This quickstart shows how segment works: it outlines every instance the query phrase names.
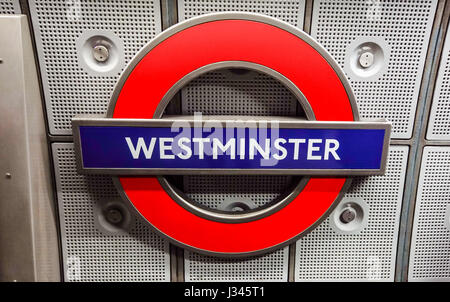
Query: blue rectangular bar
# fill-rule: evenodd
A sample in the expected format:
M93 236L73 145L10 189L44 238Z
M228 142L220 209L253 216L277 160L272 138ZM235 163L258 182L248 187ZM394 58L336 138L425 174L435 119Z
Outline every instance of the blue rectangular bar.
M82 169L151 169L165 171L184 169L203 170L283 170L316 170L329 172L343 170L369 170L376 171L381 169L385 145L386 129L363 129L341 128L337 129L283 128L276 131L261 129L235 128L212 132L207 132L201 128L191 128L187 131L174 131L169 127L105 126L87 126L79 125L79 142L81 151Z

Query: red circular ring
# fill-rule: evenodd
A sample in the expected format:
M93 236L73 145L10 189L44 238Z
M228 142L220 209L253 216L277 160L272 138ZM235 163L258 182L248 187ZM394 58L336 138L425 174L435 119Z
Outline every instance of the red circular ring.
M317 50L297 36L276 26L253 20L229 19L196 24L173 34L148 51L131 72L121 88L113 112L113 118L152 118L161 100L170 88L186 75L203 66L224 61L246 61L266 66L282 74L300 89L310 104L317 120L350 121L354 120L351 103L346 90L335 70ZM252 254L259 251L266 251L283 244L304 233L326 214L342 191L346 178L311 178L303 190L294 200L274 214L255 221L240 223L227 223L208 220L192 213L183 208L168 195L155 177L119 177L124 193L138 211L152 226L177 243L200 251L223 255Z

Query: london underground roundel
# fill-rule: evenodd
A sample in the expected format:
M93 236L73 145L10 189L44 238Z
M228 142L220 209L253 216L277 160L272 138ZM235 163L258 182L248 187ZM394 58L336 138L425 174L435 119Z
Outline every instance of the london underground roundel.
M261 15L242 13L221 13L201 16L178 24L160 34L138 53L123 73L114 91L106 117L76 117L72 120L79 173L112 175L119 192L152 227L174 243L200 252L217 255L249 255L266 252L285 246L313 229L331 212L350 184L350 176L384 174L391 124L384 120L360 121L352 92L343 72L327 52L310 37L298 29L278 20ZM191 80L207 72L225 68L244 68L258 71L273 77L286 86L297 98L307 118L188 116L164 116L167 106L175 94ZM213 210L191 202L170 180L170 175L298 175L300 180L291 192L276 202L263 207L236 212Z

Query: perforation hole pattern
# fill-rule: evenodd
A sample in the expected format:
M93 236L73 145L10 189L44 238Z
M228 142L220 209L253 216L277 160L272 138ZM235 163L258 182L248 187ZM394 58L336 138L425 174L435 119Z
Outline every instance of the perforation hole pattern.
M228 71L214 71L201 76L190 83L182 92L182 114L201 112L205 115L255 115L260 116L273 115L296 116L297 101L288 89L275 80L261 73L253 72L240 76L234 75ZM244 198L249 199L258 207L267 204L280 196L290 185L292 178L283 176L183 176L184 192L192 199L201 204L215 209L223 202L232 198ZM209 257L187 251L185 253L185 279L189 281L287 281L288 268L287 267L288 249L286 248L262 257L240 260L234 260Z
M185 281L190 282L200 282L213 281L222 282L226 281L245 282L261 282L265 281L276 282L287 282L288 252L288 247L262 257L251 257L243 259L222 258L206 256L191 252L185 250Z
M258 13L268 15L279 19L301 28L303 27L305 0L279 0L275 1L271 0L260 0L256 1L252 0L178 0L178 9L180 21L204 14L217 12L238 11Z
M135 225L127 234L113 235L104 233L96 227L94 209L97 202L104 199L117 199L118 195L110 177L104 176L84 176L77 173L73 145L69 143L57 143L52 145L56 169L59 213L61 226L65 273L66 281L87 281L91 282L106 281L169 281L170 260L168 250L168 243L153 232L145 222L140 219L136 219Z
M450 147L425 147L421 166L414 218L410 260L408 277L410 281L424 281L428 280L445 281L450 281L450 221L445 221L446 218L450 220L450 216L446 216L450 206Z
M435 89L430 117L430 121L427 134L427 138L431 140L446 140L450 141L450 30L447 30L445 44L442 56Z
M0 3L0 15L5 14L20 14L21 10L20 9L20 5L18 0L1 0Z
M296 114L297 100L284 86L270 77L260 73L252 73L252 76L232 76L228 73L218 71L206 74L192 81L182 92L182 114L192 114L196 112L213 115L292 116ZM263 257L241 260L233 260L208 257L186 251L185 262L185 280L190 281L287 281L287 267L288 249L284 249ZM242 197L251 199L257 206L261 206L277 198L290 181L287 177L256 177L229 176L212 178L198 177L184 177L184 186L189 197L204 205L215 208L227 198ZM275 17L299 27L303 28L304 6L304 1L182 1L178 1L179 17L182 20L206 13L225 11L243 11L260 13Z
M237 176L199 176L193 177L185 176L184 180L185 194L189 197L200 204L211 208L216 209L225 201L242 199L251 200L258 207L264 206L269 202L279 197L288 190L288 186L291 182L291 176L271 176L267 175L261 176L252 176L246 175L235 177Z
M197 112L201 112L205 115L239 115L262 116L291 116L295 115L298 102L293 94L279 82L267 75L253 71L249 74L241 76L232 76L228 72L218 71L214 71L201 76L194 80L182 90L182 108L183 114L191 115Z
M123 0L62 1L44 0L30 1L30 8L37 46L41 71L43 79L45 98L51 134L60 135L71 135L71 118L78 114L105 114L111 94L121 72L104 74L106 76L92 76L85 71L78 61L76 41L86 30L97 30L113 32L117 37L123 41L125 53L125 63L129 62L133 56L161 30L160 0L137 0L133 1Z
M296 281L326 280L335 281L350 281L379 280L390 281L394 280L396 253L400 211L404 187L408 150L408 146L390 146L386 175L381 176L361 177L355 178L351 187L345 195L346 198L358 197L366 202L369 209L367 226L359 234L339 234L330 227L329 217L309 234L297 241L296 252L295 277Z
M391 49L386 73L375 81L353 80L349 77L350 82L356 96L361 118L386 118L393 123L393 138L411 138L417 102L425 59L435 12L437 0L404 1L400 0L385 1L373 0L368 1L352 0L335 1L331 0L316 0L314 3L311 35L328 50L343 68L346 55L347 47L359 37L380 37L384 39Z

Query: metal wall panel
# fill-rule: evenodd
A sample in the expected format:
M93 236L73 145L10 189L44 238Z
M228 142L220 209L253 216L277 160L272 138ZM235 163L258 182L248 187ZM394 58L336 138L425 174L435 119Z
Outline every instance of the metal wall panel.
M182 113L189 115L199 111L206 115L252 115L265 116L269 115L290 116L296 115L298 102L288 89L275 80L266 75L256 72L251 72L239 75L226 70L220 70L208 73L192 81L182 92L181 101ZM286 176L183 176L183 189L187 196L196 202L211 208L226 208L227 203L238 200L250 201L252 207L260 207L276 199L285 192L293 181L292 177ZM237 260L208 257L189 252L185 252L185 280L194 281L287 281L288 273L288 249L286 248L264 257L255 257L245 260Z
M196 112L201 112L206 115L245 115L268 116L295 116L297 112L297 100L288 89L274 79L261 73L252 71L244 74L238 74L228 70L220 70L205 74L194 80L182 90L181 99L182 114L192 115ZM183 176L183 184L185 193L194 201L211 208L226 207L226 203L235 200L248 200L254 207L260 207L278 198L288 187L292 181L291 176ZM185 280L194 281L287 281L288 275L288 247L266 256L244 260L213 258L189 252L185 252Z
M386 118L393 123L393 131L392 138L403 139L411 138L413 129L417 103L428 45L437 4L438 0L396 1L371 1L349 0L342 1L326 0L314 0L311 35L326 48L344 69L349 79L356 96L361 118ZM368 47L375 55L373 66L369 68L364 68L357 62L357 58Z
M181 91L182 114L191 114L198 112L214 115L253 115L292 116L296 115L298 102L294 96L280 83L267 75L257 72L251 72L240 74L222 70L207 73L194 80ZM240 11L264 14L277 18L303 29L305 10L305 0L284 0L274 1L263 0L259 1L237 0L177 0L179 22L192 17L208 13L230 11Z
M181 113L189 115L199 112L212 115L295 116L297 112L297 101L287 88L269 76L257 72L237 73L227 70L222 70L207 73L194 80L181 91ZM214 258L186 251L185 256L184 276L186 281L288 281L288 247L274 253L261 257L254 257L246 260ZM291 182L291 178L282 176L268 177L264 176L250 177L243 176L211 177L183 176L184 189L188 196L197 202L212 208L216 208L234 198L243 198L253 203L256 207L261 206L277 198ZM305 15L305 0L258 1L238 0L227 1L219 0L204 1L200 0L178 0L178 16L180 21L206 13L229 11L241 11L265 14L285 21L302 29Z
M30 0L29 5L34 29L48 116L50 133L54 135L71 135L71 118L77 114L104 114L108 105L110 95L122 70L136 53L157 34L161 31L161 12L159 0L143 0L131 1L109 0L56 1L52 0ZM91 44L103 39L112 45L110 49L110 59L105 63L98 63L90 61L91 54L90 50Z
M184 189L187 196L196 202L213 209L224 208L227 202L248 200L258 208L276 199L286 190L286 186L291 183L291 177L287 176L183 176ZM254 257L243 259L234 259L204 256L193 252L185 251L185 281L234 281L238 282L245 281L287 281L288 275L288 247L261 257Z
M21 12L21 10L19 0L0 0L0 15L5 14L20 14Z
M185 251L185 281L190 282L202 282L206 281L229 282L286 282L288 279L288 248L286 247L273 253L259 257L255 257L240 259L221 258L215 257L204 256L193 252Z
M295 116L298 102L294 95L285 87L281 83L267 75L257 72L249 71L243 75L234 74L228 70L219 70L205 74L190 82L182 91L181 98L182 102L182 114L188 115L192 115L196 112L200 112L206 115L239 115L262 116Z
M241 11L265 14L289 23L302 29L303 27L304 18L305 0L260 0L256 1L246 0L178 0L178 15L179 21L182 21L198 15L216 12L235 11Z
M116 228L103 220L104 211L109 203L123 204L109 176L89 176L77 174L73 143L54 143L52 146L54 159L63 254L64 276L66 281L170 281L170 265L169 244L153 232L143 220L134 216L126 207L122 207L123 215L130 214L130 222L128 228Z
M328 218L309 234L297 241L295 261L295 281L363 281L367 280L376 281L394 281L395 263L400 216L400 212L403 195L409 146L390 146L390 150L386 174L382 176L376 176L355 178L349 190L341 203L361 200L368 206L364 210L364 214L368 216L367 223L359 232L349 232L342 228L333 225L332 220L339 207Z
M450 146L425 146L421 164L420 172L414 217L408 278L409 281L450 281Z
M427 140L445 140L450 141L450 30L447 30L447 34L445 39L445 43L440 64L434 92L432 107L431 109L427 134Z

